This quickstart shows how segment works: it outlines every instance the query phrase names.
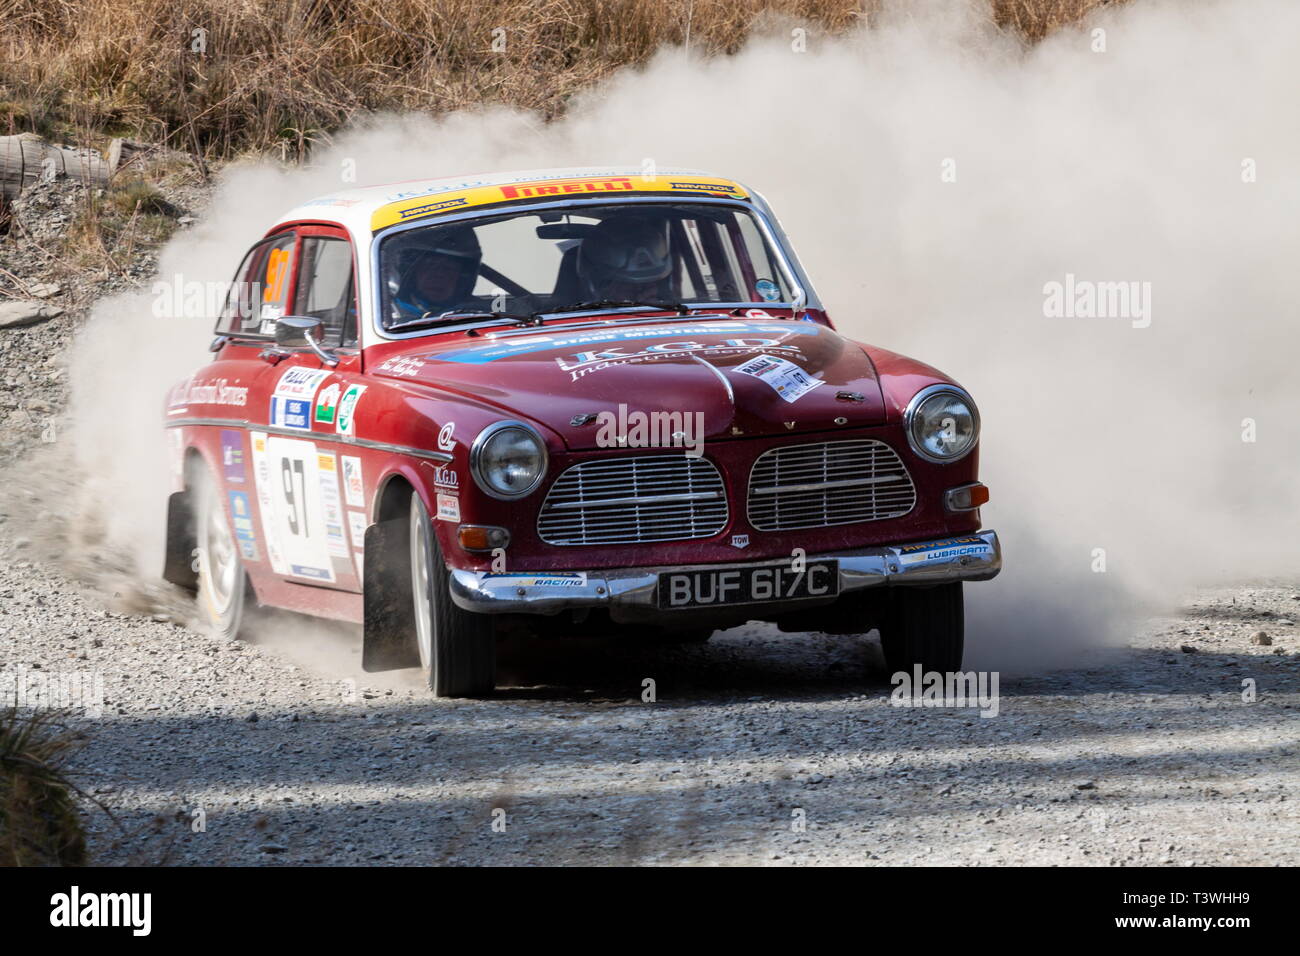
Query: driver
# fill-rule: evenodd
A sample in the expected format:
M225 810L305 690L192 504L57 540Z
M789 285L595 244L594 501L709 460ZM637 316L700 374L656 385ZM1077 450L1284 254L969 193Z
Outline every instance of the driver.
M463 227L439 230L421 244L404 250L399 254L399 284L394 300L398 319L421 318L427 315L436 316L463 306L470 297L477 278L481 255L480 245L472 229Z
M671 297L666 283L673 266L666 220L649 218L636 214L624 214L601 221L581 242L576 263L578 275L585 295L596 301L659 301Z

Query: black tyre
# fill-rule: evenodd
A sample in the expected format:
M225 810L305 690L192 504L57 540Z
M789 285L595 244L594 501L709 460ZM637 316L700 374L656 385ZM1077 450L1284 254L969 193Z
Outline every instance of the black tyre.
M955 672L961 669L964 641L964 607L961 581L928 588L899 587L891 592L887 614L880 627L882 648L889 673L911 672L918 663L924 672Z
M228 640L244 638L249 616L247 610L249 586L237 543L230 529L222 497L211 474L204 468L197 471L191 491L195 526L197 593L197 602L200 616L215 635Z
M418 494L412 493L410 512L410 563L417 643L427 685L435 697L468 697L490 695L495 687L496 665L495 626L490 616L466 612L455 605L450 596L447 569L427 510Z

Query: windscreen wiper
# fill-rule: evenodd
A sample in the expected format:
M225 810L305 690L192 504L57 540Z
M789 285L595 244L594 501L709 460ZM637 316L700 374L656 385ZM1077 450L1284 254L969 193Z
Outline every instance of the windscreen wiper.
M543 311L547 314L554 314L612 308L636 307L666 311L674 311L683 316L689 315L691 311L689 307L681 303L670 303L628 300L601 300L595 301L575 303L559 308L550 308Z
M498 319L514 321L524 325L540 325L540 320L536 314L528 314L504 311L480 310L468 310L462 311L452 310L436 315L427 313L419 318L386 327L388 331L400 331L458 321L480 319Z

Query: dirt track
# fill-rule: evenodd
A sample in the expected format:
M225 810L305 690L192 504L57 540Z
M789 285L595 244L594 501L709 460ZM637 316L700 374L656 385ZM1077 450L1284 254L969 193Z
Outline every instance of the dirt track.
M557 642L512 655L515 682L492 701L430 701L412 671L379 678L361 673L353 633L288 617L277 618L269 645L225 644L148 615L117 615L5 534L0 535L0 656L10 667L103 675L106 702L100 719L85 719L79 781L117 815L87 812L98 862L309 863L1004 864L1300 863L1300 629L1286 622L1300 612L1300 587L1285 586L1205 592L1180 618L1154 622L1125 649L1095 652L1074 670L1002 682L1000 715L984 720L975 711L892 708L875 641L748 629L720 634L702 648L664 648ZM1242 678L1257 681L1258 701L1242 702ZM656 681L657 703L641 702L643 679ZM1272 647L1250 643L1261 628L1273 636Z

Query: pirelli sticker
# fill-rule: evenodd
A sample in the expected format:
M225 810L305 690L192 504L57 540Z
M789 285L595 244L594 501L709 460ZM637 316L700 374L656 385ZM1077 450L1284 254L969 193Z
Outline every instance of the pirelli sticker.
M379 230L394 224L478 206L524 200L572 196L613 195L630 192L651 192L735 198L748 198L744 188L729 180L700 176L648 176L630 174L622 176L599 176L525 181L438 192L402 199L379 208L372 216L371 230Z

